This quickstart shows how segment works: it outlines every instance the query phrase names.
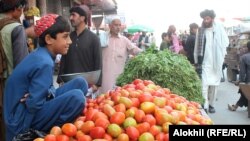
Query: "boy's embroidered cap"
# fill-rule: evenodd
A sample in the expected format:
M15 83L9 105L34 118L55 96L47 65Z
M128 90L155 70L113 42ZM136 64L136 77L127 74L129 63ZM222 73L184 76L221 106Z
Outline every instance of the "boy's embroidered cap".
M54 24L55 24L56 20L56 18L59 16L56 14L49 14L47 15L46 15L42 17L40 17L42 18L36 21L35 29L34 27L35 32L38 37L45 31L49 28Z

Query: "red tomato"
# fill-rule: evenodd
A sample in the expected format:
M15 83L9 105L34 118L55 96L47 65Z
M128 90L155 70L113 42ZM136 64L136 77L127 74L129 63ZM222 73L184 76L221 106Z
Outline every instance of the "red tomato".
M139 98L140 103L147 102L152 102L154 98L153 97L150 93L146 92L142 93L144 94L139 95L138 100Z
M165 108L164 109L169 113L170 113L174 110L173 109L171 106L167 105L163 107Z
M53 126L50 131L50 134L52 134L56 136L62 134L62 129L58 126Z
M154 84L154 82L150 80L144 80L143 82L145 86L149 85L150 84Z
M77 130L80 130L82 125L84 124L84 121L82 120L76 120L74 123L75 127L76 125Z
M106 139L108 141L113 141L112 136L106 133L103 138L104 139Z
M137 127L130 126L126 128L126 133L129 137L129 138L133 140L137 140L139 137L139 131L135 128Z
M123 133L119 135L117 139L117 141L129 141L129 136L127 134Z
M169 133L168 133L166 134L165 135L165 141L169 141Z
M91 129L90 132L90 136L94 139L98 139L99 137L99 139L103 138L105 134L105 130L101 127L95 127Z
M57 141L70 141L69 137L65 135L57 135L56 138Z
M141 93L137 90L133 90L135 91L131 91L129 95L129 97L134 98L138 98L140 94Z
M140 135L148 131L149 131L150 127L150 124L146 122L145 122L138 124L136 127L140 134Z
M66 135L70 137L75 136L77 131L77 127L72 123L67 123L63 124L62 128L62 132Z
M117 112L113 114L110 118L110 123L114 123L119 125L123 123L125 119L126 116L125 115L123 112Z
M138 98L131 98L132 103L132 107L137 107L138 108L140 104L140 102Z
M78 138L77 137L77 141L92 141L92 138L88 135L83 135Z
M96 99L96 101L98 104L102 102L105 98L105 96L103 95L99 95Z
M91 129L95 127L95 123L92 121L87 121L82 125L81 129L83 133L88 134L89 133Z
M151 125L149 132L154 136L158 135L162 130L162 127L157 125L153 125L152 127Z
M135 118L137 122L138 123L142 122L143 118L144 118L145 114L143 110L138 109L135 114Z
M149 114L145 115L145 116L142 121L145 122L149 123L151 127L152 126L156 124L156 120L154 116L150 114Z
M105 129L107 128L110 123L108 119L102 118L98 118L95 122L95 126L97 127L101 127Z
M135 79L133 82L133 84L138 85L136 84L143 83L143 80L139 79Z
M102 112L96 112L93 117L92 120L93 121L95 122L98 118L101 118L108 119L108 116Z
M162 132L156 135L156 140L159 141L165 141L165 134Z
M119 102L119 100L121 96L119 95L111 95L111 100L114 101L114 104L118 104Z
M98 110L96 109L89 109L87 110L85 115L86 115L85 121L87 121L91 120L96 112L98 112Z
M120 103L116 105L115 104L114 108L116 111L117 112L121 112L125 113L126 109L126 106L124 104Z
M123 89L120 91L121 95L121 96L128 97L129 96L129 92L127 90Z
M135 86L132 82L132 84L127 84L122 87L126 89L127 88L135 88Z
M56 136L52 134L49 134L45 136L44 141L56 141Z
M135 89L143 90L146 86L142 83L138 83L137 85L136 83Z

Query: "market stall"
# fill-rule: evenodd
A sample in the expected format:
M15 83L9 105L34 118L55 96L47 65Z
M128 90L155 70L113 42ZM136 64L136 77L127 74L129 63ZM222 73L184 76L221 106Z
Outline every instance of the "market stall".
M212 120L208 117L203 115L200 111L200 104L196 102L192 102L183 97L176 94L172 93L170 89L162 87L149 80L134 79L134 81L121 87L119 87L100 96L95 99L88 99L86 107L83 111L82 115L77 118L73 123L64 123L61 127L55 126L51 129L49 134L44 137L45 141L53 138L57 139L62 138L66 140L86 140L103 139L107 141L115 139L119 141L137 140L141 141L168 140L169 134L169 126L174 125L209 125L213 124Z
M169 140L169 127L173 125L211 125L213 122L201 107L202 100L200 96L199 82L198 77L191 65L186 62L184 57L167 51L148 50L148 51L140 54L128 63L123 73L117 81L118 87L100 95L94 99L88 99L86 105L81 114L73 123L66 123L61 126L54 126L46 136L42 138L36 138L47 140L54 139L77 140L97 140L108 141L113 140L124 141L135 140L142 141ZM175 71L179 77L174 77L175 81L161 72L160 76L164 82L160 84L159 78L155 77L154 71L159 73L159 70L170 69L170 67L154 69L152 71L153 65L157 66L166 65L166 61ZM141 64L140 60L144 58L144 62L151 61L151 65L145 64L147 66L152 70L150 75L144 67L143 77L133 72L129 66L137 62ZM162 64L156 63L151 59L162 59ZM136 75L136 77L130 78L126 75L128 69L130 72L130 76ZM136 70L136 65L132 67ZM160 57L164 55L164 59ZM183 79L183 75L187 76ZM189 83L184 80L185 78ZM143 79L147 77L149 79Z

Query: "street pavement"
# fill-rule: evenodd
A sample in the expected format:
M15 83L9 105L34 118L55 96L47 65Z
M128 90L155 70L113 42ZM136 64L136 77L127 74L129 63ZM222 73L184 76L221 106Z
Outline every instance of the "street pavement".
M238 94L238 89L239 87L234 85L233 83L227 81L227 77L226 80L226 81L221 83L219 87L218 86L217 99L215 105L216 113L208 113L208 116L213 120L214 124L228 124L241 125L243 124L250 125L250 118L248 118L248 116L247 107L240 107L235 111L229 111L227 105L230 104L235 104L239 98L240 96L240 94Z

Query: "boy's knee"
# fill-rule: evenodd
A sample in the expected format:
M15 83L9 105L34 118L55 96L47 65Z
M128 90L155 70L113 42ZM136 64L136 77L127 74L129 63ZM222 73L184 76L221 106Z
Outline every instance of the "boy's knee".
M72 94L70 94L73 101L77 103L83 103L84 104L86 100L84 94L81 90L77 89L76 89L72 91Z
M75 83L82 85L84 87L88 88L88 84L86 80L82 77L77 77L76 79L75 77L75 81L74 79Z
M76 77L75 80L76 83L82 83L80 84L84 83L87 84L87 81L82 77Z

